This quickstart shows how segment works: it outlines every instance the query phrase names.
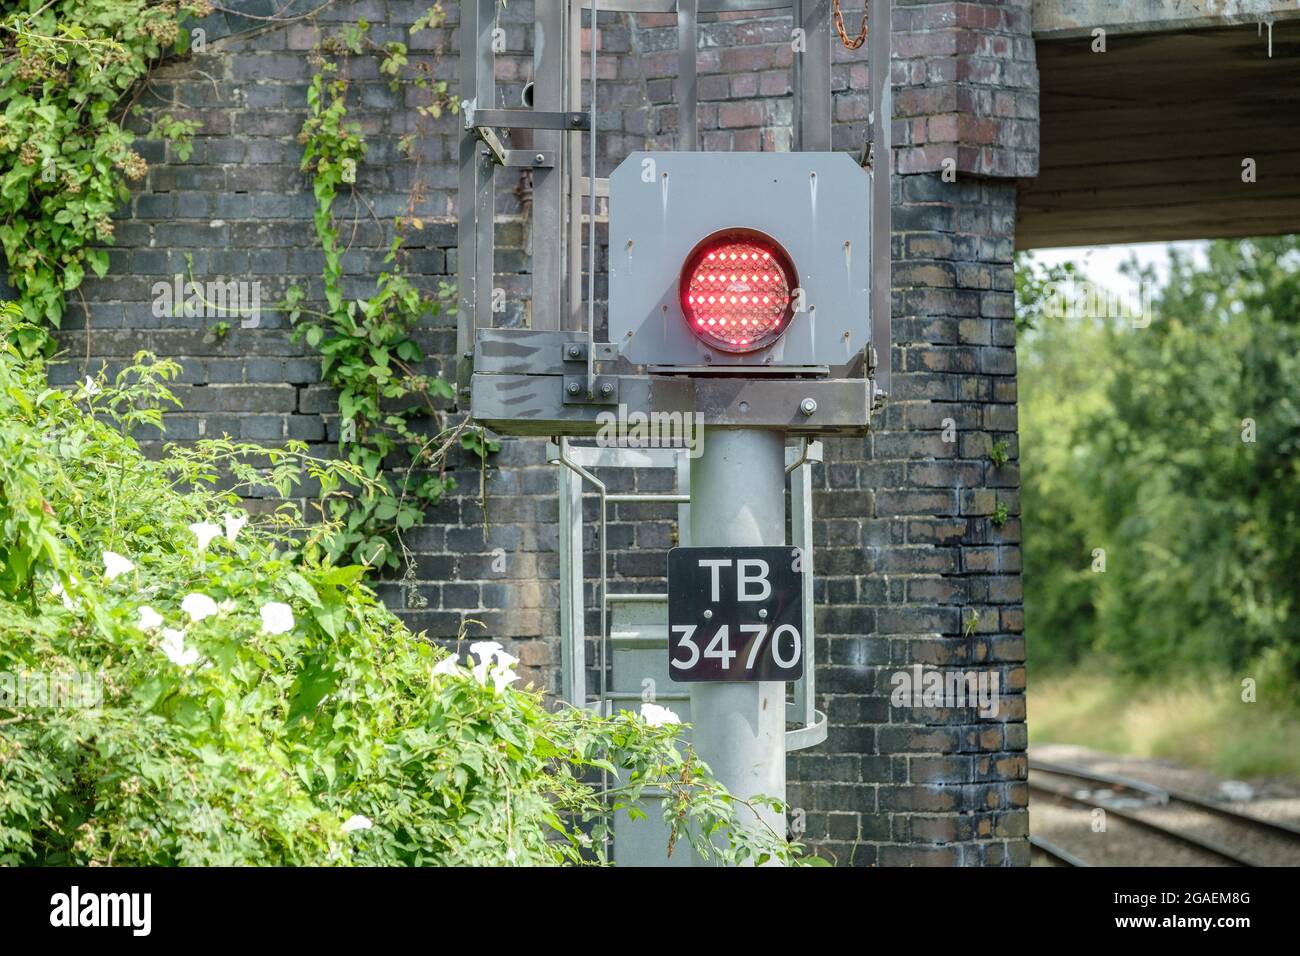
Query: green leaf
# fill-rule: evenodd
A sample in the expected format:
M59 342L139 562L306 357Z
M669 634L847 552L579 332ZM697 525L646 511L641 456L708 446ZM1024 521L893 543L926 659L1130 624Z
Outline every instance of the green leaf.
M343 631L344 627L346 609L341 599L334 595L325 597L320 606L311 608L313 616L322 629L332 638L338 638Z
M70 291L76 289L81 283L84 277L84 269L77 263L69 263L64 267L63 280L63 287L65 291Z
M314 658L300 672L290 692L291 703L287 717L288 723L292 724L314 714L321 700L339 685L340 674L324 665L322 659Z
M280 581L281 591L289 596L296 596L312 607L321 607L321 602L315 588L300 573L293 571L283 577Z
M85 257L97 277L102 278L107 274L109 263L108 251L101 249L88 249L86 253Z

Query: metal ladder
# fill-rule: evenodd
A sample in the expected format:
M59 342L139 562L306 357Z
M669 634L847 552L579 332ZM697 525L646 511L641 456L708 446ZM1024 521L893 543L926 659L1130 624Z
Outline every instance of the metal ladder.
M608 715L619 709L635 709L642 699L641 675L654 675L654 701L689 704L688 687L667 677L667 593L613 593L609 592L607 534L609 504L625 503L676 503L679 546L690 546L690 449L600 447L573 444L568 438L548 443L548 461L559 465L561 692L563 701ZM787 700L786 752L807 748L826 740L826 715L815 708L816 642L814 628L811 465L822 460L822 442L802 439L786 449L786 470L791 482L791 543L803 552L804 619L801 625L806 636L806 660L802 679L793 683L792 696ZM583 493L588 484L598 497L597 542L600 622L595 663L599 680L593 694L587 687L586 650ZM613 494L591 470L602 468L673 468L677 477L675 493Z

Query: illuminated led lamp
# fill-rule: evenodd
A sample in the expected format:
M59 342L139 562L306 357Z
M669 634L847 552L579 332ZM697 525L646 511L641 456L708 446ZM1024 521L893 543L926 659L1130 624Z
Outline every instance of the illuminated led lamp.
M685 261L679 282L682 311L693 334L711 348L728 353L747 353L768 347L785 332L792 320L797 273L787 252L772 238L755 230L735 228L713 233L698 244Z

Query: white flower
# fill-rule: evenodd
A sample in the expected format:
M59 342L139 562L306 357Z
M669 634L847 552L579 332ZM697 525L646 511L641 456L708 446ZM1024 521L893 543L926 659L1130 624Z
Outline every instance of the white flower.
M497 651L496 656L497 666L493 667L490 673L494 688L498 692L503 690L516 680L516 675L513 669L519 660L503 651Z
M135 566L130 560L121 555L111 551L106 551L101 555L105 566L105 577L110 581L122 574L134 570Z
M139 626L141 630L151 630L160 626L163 622L162 616L150 606L144 605L139 608Z
M342 832L349 833L358 830L366 830L372 828L373 824L370 819L362 815L352 815L349 819L344 822L341 827Z
M471 644L470 653L478 658L478 663L471 668L475 679L484 686L490 681L495 690L500 691L516 680L514 668L520 660L504 651L501 644L495 641L484 641Z
M475 679L481 684L486 684L488 676L488 671L497 654L502 651L502 645L495 641L480 641L471 645L470 654L479 658L478 663L471 668Z
M196 522L188 526L190 531L194 533L198 541L198 553L204 553L212 540L223 532L219 526L209 522Z
M456 654L450 654L437 663L432 669L433 675L450 676L454 676L461 670Z
M75 610L79 603L74 600L67 594L63 585L62 581L56 578L55 582L51 589L51 593L55 596L60 598L65 609L70 610ZM69 580L70 584L75 587L77 584L77 579L70 575Z
M677 714L670 709L651 703L642 703L640 713L642 718L650 727L659 727L674 724L680 724L680 719Z
M163 633L163 640L161 644L161 648L166 657L173 663L182 667L187 667L196 662L199 656L198 651L192 648L186 648L184 644L184 632L171 628L164 628Z
M202 593L193 592L186 595L181 604L182 610L196 623L218 612L218 607L213 599Z
M227 513L223 518L226 540L233 543L241 529L248 523L249 519L248 515L244 513L237 514L233 513Z
M88 397L92 397L101 393L101 387L91 378L87 376L83 384L83 389Z
M286 604L278 602L269 602L261 607L262 632L272 634L279 634L287 632L293 629L295 623L291 608Z

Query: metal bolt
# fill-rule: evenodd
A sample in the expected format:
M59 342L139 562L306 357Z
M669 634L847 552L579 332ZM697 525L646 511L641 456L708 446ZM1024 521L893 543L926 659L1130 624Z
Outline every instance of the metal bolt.
M534 165L542 165L545 161L545 156L541 153L537 153L534 158Z
M816 411L818 406L815 400L811 398L805 398L800 405L800 411L806 416L812 416Z
M707 620L712 619L713 613L711 609L706 609L703 613L703 617Z
M602 395L607 396L611 395L613 391L613 387L611 383L606 383L601 386L600 390Z
M582 122L582 118L581 114L574 113L571 117L571 125L576 126L581 126Z
M581 353L579 346L575 345L571 345L568 349L568 355L572 358L578 358Z
M765 609L759 609L758 613L759 619L766 619L768 615L768 611Z
M570 395L577 395L580 390L580 385L576 382L572 382L567 386L567 390Z

